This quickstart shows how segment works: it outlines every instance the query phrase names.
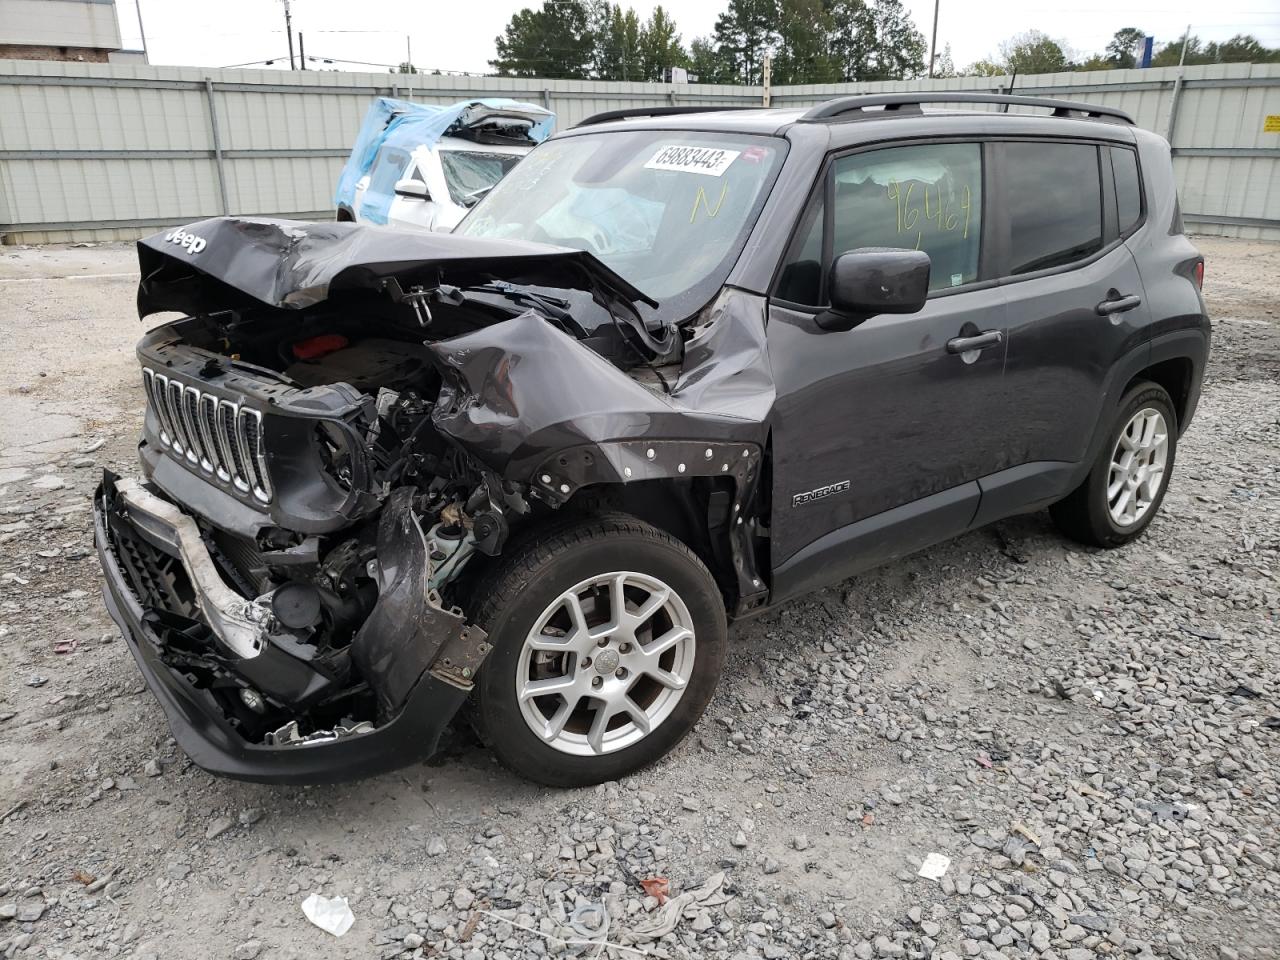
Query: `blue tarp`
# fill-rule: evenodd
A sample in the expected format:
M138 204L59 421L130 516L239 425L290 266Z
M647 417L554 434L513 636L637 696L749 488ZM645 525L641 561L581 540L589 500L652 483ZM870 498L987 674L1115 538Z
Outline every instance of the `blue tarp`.
M539 144L551 134L556 115L536 105L503 98L490 98L465 101L445 106L419 104L392 98L378 98L371 106L358 134L350 156L341 173L335 194L335 204L353 208L357 181L369 173L381 148L386 144L410 152L418 146L430 146L453 129L464 127L486 108L493 110L513 110L541 117L529 131L530 139ZM378 197L367 197L360 212L363 218L384 222L392 194L389 185L386 191L377 191Z

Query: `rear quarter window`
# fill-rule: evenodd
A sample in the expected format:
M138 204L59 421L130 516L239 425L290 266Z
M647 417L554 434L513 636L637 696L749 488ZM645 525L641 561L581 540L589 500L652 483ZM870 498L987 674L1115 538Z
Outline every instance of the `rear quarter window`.
M1136 152L1130 149L1119 147L1110 148L1116 195L1119 234L1124 235L1131 231L1141 219L1143 207L1142 189L1139 174Z

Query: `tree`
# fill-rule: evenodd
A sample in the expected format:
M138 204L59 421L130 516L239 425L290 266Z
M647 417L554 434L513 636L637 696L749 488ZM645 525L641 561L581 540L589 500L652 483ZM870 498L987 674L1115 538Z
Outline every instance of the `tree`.
M777 84L804 84L837 82L840 78L840 73L828 50L828 39L831 29L830 18L821 0L781 0L779 14L779 44L772 70L772 83Z
M1006 65L989 58L973 62L959 73L963 76L972 76L989 77L1005 75L1008 71Z
M779 16L778 0L729 0L728 8L717 19L714 30L714 40L718 55L732 82L751 85L762 83L763 62L766 55L772 55L779 45L780 37L777 27Z
M1132 69L1138 65L1138 52L1146 37L1145 31L1134 27L1126 27L1117 31L1105 49L1108 61L1115 67L1121 69Z
M665 68L670 67L688 67L689 56L684 49L674 21L662 6L658 5L654 9L649 19L643 26L640 33L640 79L650 81L662 81Z
M402 62L391 72L401 74L415 74L419 72L411 63L406 61L407 62Z
M725 62L713 38L695 38L690 44L690 74L696 77L698 82L716 84L733 82L731 78L732 66Z
M501 76L585 79L591 77L595 54L595 38L588 9L581 0L544 0L540 10L525 8L513 15L503 34L496 39L497 56L490 63Z
M1152 66L1157 67L1177 66L1182 58L1183 38L1165 45L1153 55ZM1191 35L1187 37L1186 64L1193 64L1206 62L1204 58L1204 45L1198 37Z
M926 42L923 35L915 26L899 0L828 0L832 30L830 38L831 51L843 80L856 81L899 79L921 76L925 71Z
M1079 64L1077 69L1081 71L1094 71L1114 69L1116 65L1108 58L1100 54L1093 54L1087 59Z
M1029 30L1001 43L1000 50L1007 72L1022 74L1039 74L1065 71L1072 68L1061 44L1037 30Z
M1234 63L1238 62L1259 63L1280 62L1280 49L1269 49L1251 35L1237 35L1222 43L1209 43L1205 50L1206 62L1225 63Z
M950 43L945 43L943 49L934 57L933 72L934 78L944 79L960 76L956 69Z
M1268 49L1251 35L1237 35L1226 41L1205 43L1198 37L1191 35L1187 39L1186 65L1196 65L1214 63L1247 62L1257 63L1280 62L1280 49ZM1153 57L1152 66L1177 66L1181 57L1183 42L1181 38L1162 47Z
M643 80L641 65L641 29L639 19L633 8L629 8L624 11L620 5L604 3L599 5L592 32L594 44L594 75L597 79L610 81Z

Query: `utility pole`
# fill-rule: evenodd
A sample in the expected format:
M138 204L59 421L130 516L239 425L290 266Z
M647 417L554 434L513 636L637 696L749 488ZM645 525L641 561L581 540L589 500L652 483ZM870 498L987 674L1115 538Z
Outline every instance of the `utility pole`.
M764 57L763 66L763 89L762 106L766 108L770 106L771 100L771 53L766 53Z
M412 100L413 92L413 79L414 69L412 61L411 42L411 36L406 33L406 61L408 81L408 98Z
M936 42L940 0L935 0L935 6L930 51L930 58L928 75L930 79L934 78L936 51Z
M298 37L298 45L300 69L304 71L307 69L306 64L306 60L303 33L299 30Z
M1180 96L1184 80L1185 68L1185 62L1190 36L1191 25L1188 24L1184 36L1178 67L1178 71L1172 93L1165 135L1165 140L1172 144L1176 122Z
M149 63L149 56L148 56L146 39L141 10L141 0L135 0L135 7L141 39L142 51L144 55L144 63Z
M290 68L292 70L296 69L295 64L293 40L293 36L291 26L291 19L290 0L282 0L284 9L289 54Z

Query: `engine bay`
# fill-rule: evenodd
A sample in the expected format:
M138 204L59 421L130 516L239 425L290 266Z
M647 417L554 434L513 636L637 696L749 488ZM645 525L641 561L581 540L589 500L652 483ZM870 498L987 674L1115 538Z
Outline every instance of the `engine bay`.
M461 574L465 568L500 552L513 525L549 505L532 502L524 485L504 480L432 427L432 415L444 381L424 336L491 325L492 312L453 306L435 312L426 331L411 310L278 317L279 311L230 311L185 318L157 329L139 350L146 369L164 370L169 383L193 369L207 392L231 383L242 395L268 399L260 422L275 479L271 511L302 498L323 522L312 532L297 524L262 522L254 530L232 530L197 512L194 518L217 576L246 602L261 630L263 654L233 665L210 642L210 628L182 567L153 557L170 586L151 599L169 615L167 656L216 700L249 743L300 742L367 731L395 716L413 682L442 658L457 671L452 679L466 687L483 649L483 632L464 622ZM140 555L148 545L131 541L127 552ZM156 431L168 423L153 406ZM191 430L191 445L198 446L199 429Z

